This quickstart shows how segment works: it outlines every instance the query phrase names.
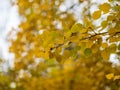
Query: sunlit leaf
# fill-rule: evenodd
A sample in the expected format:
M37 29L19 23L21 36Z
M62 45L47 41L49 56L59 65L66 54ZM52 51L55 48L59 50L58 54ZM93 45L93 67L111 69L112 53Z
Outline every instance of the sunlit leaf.
M101 5L100 4L99 9L105 13L108 13L110 9L110 4L106 3L105 3Z
M108 75L107 73L106 78L110 80L111 79L114 77L114 74L112 73L109 74Z
M119 80L120 79L120 75L115 75L113 79L114 80Z
M106 21L102 21L101 24L101 25L103 29L107 27L108 26L108 22L105 20Z
M83 25L79 23L75 24L74 24L71 29L71 32L74 33L78 32L83 29Z
M101 11L99 10L97 11L96 11L92 14L92 18L95 20L99 19L101 16Z
M80 30L81 35L82 33L86 33L87 31L87 29L84 29Z

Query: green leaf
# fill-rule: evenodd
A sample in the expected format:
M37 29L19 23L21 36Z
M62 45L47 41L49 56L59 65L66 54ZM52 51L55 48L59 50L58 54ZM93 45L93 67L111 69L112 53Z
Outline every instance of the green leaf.
M84 50L84 54L87 56L89 56L92 52L91 48L87 48Z
M76 50L80 50L82 48L80 46L76 46L75 48Z
M120 49L120 44L119 42L118 49L119 51Z
M80 46L76 46L72 51L71 49L71 56L75 57L77 55L77 51L81 49L81 47Z

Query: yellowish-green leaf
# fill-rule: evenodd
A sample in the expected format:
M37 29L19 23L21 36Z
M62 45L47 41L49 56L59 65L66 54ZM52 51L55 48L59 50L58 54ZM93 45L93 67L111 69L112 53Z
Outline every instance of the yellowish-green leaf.
M69 38L71 35L71 31L70 30L66 32L65 32L64 36L67 38Z
M112 2L114 0L109 0L107 1Z
M114 5L114 9L117 11L120 11L120 5L116 5L115 7Z
M111 21L115 19L115 16L109 15L107 18L108 21Z
M106 21L102 21L101 24L101 25L103 29L107 27L108 26L108 22L105 20Z
M91 48L87 48L84 50L84 54L87 56L88 56L93 53L92 52Z
M54 58L52 59L48 59L47 58L46 63L48 66L52 66L53 64L53 66L58 64L57 60Z
M83 25L79 23L75 24L74 24L71 29L71 32L74 33L78 32L83 29Z
M87 29L84 29L80 30L80 33L86 33L87 31Z
M111 53L115 53L117 48L116 44L111 44L109 47L109 52Z

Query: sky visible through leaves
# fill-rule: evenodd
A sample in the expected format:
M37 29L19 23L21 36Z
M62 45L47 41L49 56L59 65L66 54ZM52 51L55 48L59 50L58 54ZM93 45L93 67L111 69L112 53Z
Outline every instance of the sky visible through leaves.
M5 0L0 5L1 12L0 25L1 23L0 30L1 28L0 35L0 56L1 54L0 63L0 90L120 90L120 28L120 0L106 0L102 1L98 0L17 0L13 1Z
M1 33L0 38L0 50L1 48L0 52L0 56L5 59L6 59L13 58L14 56L8 52L9 45L9 41L6 39L8 39L7 37L9 33L12 28L18 28L18 26L20 22L20 16L18 14L17 6L13 5L15 6L12 6L10 1L12 0L1 0L0 7L1 10L0 15L1 15L0 20L0 35ZM73 0L69 1L71 0L66 0L64 4L62 5L61 5L60 9L61 11L65 11L67 7L70 7L70 5L77 2L77 0ZM74 13L76 16L78 22L81 22L80 18L81 19L80 17L79 17L81 13L82 12L78 9L82 8L84 8L82 7L86 4L82 5L79 7L75 8L76 11ZM107 1L108 0L99 1L101 0L91 0L92 2L103 3ZM120 63L117 61L113 59L115 59L114 57L116 56L112 55L111 60L112 61L116 63ZM95 12L94 11L96 8L96 6L92 6L91 8L91 12ZM10 63L9 61L6 62L9 62L12 66L13 64L11 63L13 63L12 59L11 59ZM13 0L14 2L16 1L14 0ZM4 7L5 6L7 7Z

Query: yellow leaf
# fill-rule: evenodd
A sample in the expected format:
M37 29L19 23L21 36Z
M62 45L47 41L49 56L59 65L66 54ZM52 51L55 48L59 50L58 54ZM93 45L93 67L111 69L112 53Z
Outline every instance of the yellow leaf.
M105 20L101 22L101 25L103 29L107 27L108 26L108 22Z
M105 3L101 5L100 4L99 9L105 13L108 13L110 9L110 4L106 3Z
M91 48L94 54L95 53L99 50L99 48L97 44L93 44Z
M100 18L101 14L101 12L102 11L98 10L96 11L92 14L92 18L95 20Z
M72 58L70 58L63 63L64 68L64 72L68 72L74 69L73 68L74 63Z
M107 1L112 2L114 0L109 0Z
M72 36L71 38L70 36L70 41L73 42L77 42L75 43L79 42L79 39L78 38L80 37L76 36Z
M106 43L102 43L102 48L104 48L108 47L108 44Z
M109 15L107 18L108 21L111 21L115 19L115 16Z
M74 24L71 29L71 32L74 33L75 33L83 29L83 25L79 23L75 24Z
M71 31L70 30L66 32L64 36L67 38L69 38L71 35Z
M115 77L114 75L114 80L116 80L120 79L120 75L116 75Z
M110 43L115 42L117 41L116 37L111 37L109 40Z
M84 29L80 30L81 35L82 33L86 33L87 31L87 29Z
M103 50L101 53L101 55L104 61L105 60L109 60L110 52L107 51L109 50Z
M114 77L114 74L112 73L109 74L108 75L107 73L106 78L110 80L111 79Z
M116 29L112 28L108 30L108 33L111 35L115 33L116 33Z

